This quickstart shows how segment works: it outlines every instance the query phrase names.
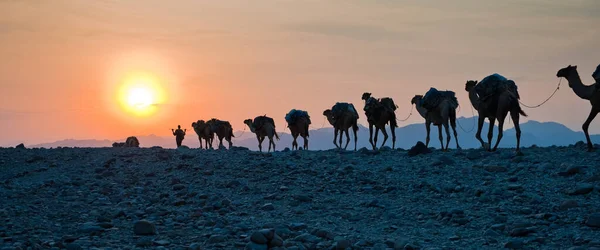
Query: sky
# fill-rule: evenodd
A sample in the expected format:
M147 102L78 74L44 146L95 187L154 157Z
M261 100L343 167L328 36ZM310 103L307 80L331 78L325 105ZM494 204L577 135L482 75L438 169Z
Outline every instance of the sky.
M456 0L267 0L257 1L235 0L182 0L74 1L0 0L0 146L23 142L31 144L66 139L120 139L132 135L169 135L178 124L190 130L193 120L215 118L231 121L235 131L244 129L243 120L265 114L275 118L278 132L285 129L285 114L292 109L308 110L315 128L323 127L322 111L339 102L352 102L362 111L361 93L370 91L376 97L392 97L398 105L397 115L401 120L411 112L410 99L417 94L423 94L431 87L455 91L461 105L459 116L472 117L471 107L464 85L467 80L478 80L493 73L499 73L517 82L523 104L536 105L548 97L559 82L555 72L569 64L577 65L584 84L593 84L591 74L600 62L599 40L600 4L597 0ZM156 114L146 117L138 117L122 110L114 93L130 72L144 72L158 78L167 99L156 106ZM589 102L579 99L563 80L563 86L547 104L537 109L524 109L532 120L560 122L579 132L590 110ZM417 113L399 126L424 122ZM597 120L590 128L591 133L600 133ZM360 111L359 123L366 124L364 113Z

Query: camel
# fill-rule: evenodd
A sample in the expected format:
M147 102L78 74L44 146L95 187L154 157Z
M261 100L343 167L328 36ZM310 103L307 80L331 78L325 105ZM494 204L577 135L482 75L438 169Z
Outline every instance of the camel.
M205 148L208 149L213 149L213 146L212 146L214 138L214 133L209 125L203 120L199 120L196 122L192 122L192 127L198 136L198 137L200 144L200 149L203 149L203 145L202 141L204 138L205 142Z
M357 121L359 118L358 114L356 110L352 104L344 103L336 103L332 108L327 110L323 111L323 115L327 118L328 122L334 127L334 137L333 142L336 147L337 148L341 149L343 133L345 132L347 140L344 150L346 150L350 140L349 132L348 131L351 126L354 134L354 142L355 146L354 151L358 150L357 149L357 136L358 126ZM338 130L340 135L339 142L338 146L337 140Z
M415 104L417 112L425 119L426 133L427 131L426 140L426 147L428 147L430 140L430 129L431 123L438 127L438 133L442 151L448 151L449 143L451 139L448 122L450 124L453 130L457 146L457 149L462 149L459 145L456 128L456 108L453 104L451 100L444 98L434 110L428 110L421 105L422 95L416 95L411 99L411 104ZM442 125L444 126L446 133L447 138L446 143L446 147L444 148L443 138L442 133Z
M517 153L520 153L520 143L521 131L519 121L520 115L527 117L527 114L520 108L518 92L507 89L504 89L497 93L490 96L486 100L481 100L475 90L478 81L468 80L465 86L465 90L469 93L469 98L473 107L478 111L478 128L476 133L476 137L479 141L484 149L491 151L496 151L499 144L503 136L503 127L505 119L509 112L513 121L515 129L517 142L516 147ZM481 137L481 132L485 118L488 118L490 122L488 134L488 147L486 147L484 142ZM495 145L492 150L491 145L493 135L493 130L496 118L498 121L498 137Z
M398 127L395 114L396 106L391 98L387 97L381 99L381 100L371 97L371 93L363 93L362 98L365 102L364 110L369 124L369 141L374 150L378 149L376 147L379 130L383 133L384 139L381 147L383 147L388 139L388 135L384 127L389 123L390 129L392 136L392 148L395 148L396 135L395 134L395 128ZM373 139L373 127L375 127L375 133Z
M311 124L310 118L305 111L297 110L291 110L286 116L286 120L288 123L288 127L293 138L292 146L292 150L298 149L297 137L300 136L304 139L303 150L308 150L309 125ZM304 112L307 115L299 115L293 118L292 116L296 115L295 112L300 113Z
M132 137L128 137L124 143L122 142L116 142L111 145L114 147L139 147L139 143L138 139L134 136L130 136Z
M279 139L275 129L275 125L273 119L265 115L263 116L259 116L254 119L255 120L249 119L244 120L244 124L246 124L250 129L252 133L255 133L259 144L259 151L262 152L262 143L267 136L269 140L269 145L268 152L270 152L272 146L274 152L276 146L273 140L274 136L278 141Z
M223 139L225 139L228 143L228 149L231 149L232 145L232 137L234 137L232 128L231 124L227 121L222 121L214 118L206 122L207 126L209 126L212 132L217 135L217 137L219 141L219 148L224 147L223 144Z
M600 111L600 93L598 90L598 81L600 78L598 76L600 71L598 69L592 75L597 81L595 84L589 85L584 85L577 71L577 66L572 66L570 65L566 67L561 69L557 73L557 77L563 77L567 79L569 86L579 98L589 101L592 107L587 119L582 126L587 142L587 147L589 152L594 151L594 147L592 143L589 135L588 130L590 124L594 119Z

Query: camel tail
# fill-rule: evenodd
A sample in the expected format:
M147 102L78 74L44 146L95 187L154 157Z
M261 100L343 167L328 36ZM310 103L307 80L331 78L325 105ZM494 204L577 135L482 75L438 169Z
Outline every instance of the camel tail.
M395 114L394 113L392 117L391 118L393 119L390 119L390 127L393 128L398 127L398 126Z
M357 121L355 121L352 126L352 127L354 131L358 131L359 130L358 126Z
M235 137L233 131L232 127L229 128L229 132L231 136L231 137Z
M522 110L520 106L519 107L519 114L525 117L529 116Z
M280 139L276 131L275 130L274 136L275 136L277 140L281 140Z

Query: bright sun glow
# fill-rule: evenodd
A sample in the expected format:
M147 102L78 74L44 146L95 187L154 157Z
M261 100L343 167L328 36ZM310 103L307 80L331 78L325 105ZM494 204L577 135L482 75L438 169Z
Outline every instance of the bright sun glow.
M133 115L142 116L150 116L156 112L160 104L164 103L166 97L164 92L161 87L160 82L157 78L150 74L144 73L135 73L125 78L120 87L118 93L118 100L122 109Z

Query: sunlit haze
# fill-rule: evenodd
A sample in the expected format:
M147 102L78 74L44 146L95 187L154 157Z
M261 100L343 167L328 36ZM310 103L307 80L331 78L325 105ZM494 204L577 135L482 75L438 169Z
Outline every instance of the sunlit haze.
M235 131L243 129L243 120L265 114L275 118L278 131L284 131L284 115L292 108L307 110L317 128L323 123L322 111L341 101L350 102L362 108L361 94L367 90L377 97L392 97L398 105L397 116L404 119L411 110L411 98L433 87L455 91L461 106L458 116L473 117L464 84L468 80L480 80L491 73L499 73L517 82L523 104L537 105L550 95L558 83L556 72L569 64L577 65L584 84L593 84L592 73L600 62L600 14L600 5L597 0L465 0L457 1L437 0L377 1L355 0L292 0L164 1L157 0L99 1L54 1L6 0L0 2L0 144L13 146L21 142L32 144L65 139L118 139L133 135L169 135L178 124L189 130L192 120L215 118L231 121ZM579 132L590 110L590 103L578 98L563 80L563 85L554 98L540 108L525 110L531 120L560 122ZM424 122L420 116L414 115L398 126ZM590 132L600 133L597 120L591 125ZM361 111L360 123L367 124Z

